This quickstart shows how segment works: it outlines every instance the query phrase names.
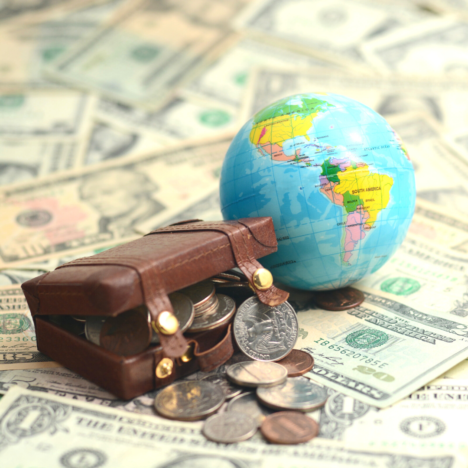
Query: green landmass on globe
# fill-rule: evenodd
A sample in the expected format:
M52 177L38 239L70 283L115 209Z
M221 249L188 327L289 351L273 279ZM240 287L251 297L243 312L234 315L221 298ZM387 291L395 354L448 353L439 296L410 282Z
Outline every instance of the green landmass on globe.
M259 111L241 130L231 145L223 166L220 188L223 216L228 219L252 216L272 216L279 242L279 252L265 259L276 277L285 283L309 289L327 289L343 287L380 268L389 258L404 238L414 211L415 189L413 169L407 152L398 136L381 116L364 105L346 97L327 93L312 93L287 97ZM325 205L325 201L337 208L339 212ZM376 235L380 240L372 240Z

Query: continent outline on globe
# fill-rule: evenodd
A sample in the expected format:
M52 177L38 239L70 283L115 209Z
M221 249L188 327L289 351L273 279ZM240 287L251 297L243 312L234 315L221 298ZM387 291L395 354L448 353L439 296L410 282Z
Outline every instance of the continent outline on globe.
M397 134L380 115L358 102L332 93L309 93L287 97L258 112L240 131L231 145L223 165L220 188L222 213L226 220L252 216L272 216L279 245L278 253L267 257L265 266L273 269L275 278L293 286L316 290L344 287L381 267L390 257L404 238L414 211L415 192L414 173L408 154ZM389 249L379 249L377 237L388 243ZM317 199L318 195L340 211L332 210ZM393 233L389 240L383 231L390 227ZM297 247L308 236L308 248ZM322 269L322 278L318 282L314 271ZM372 259L368 254L373 251L377 252ZM406 199L402 194L405 190L409 193ZM340 236L339 241L333 237L339 232Z

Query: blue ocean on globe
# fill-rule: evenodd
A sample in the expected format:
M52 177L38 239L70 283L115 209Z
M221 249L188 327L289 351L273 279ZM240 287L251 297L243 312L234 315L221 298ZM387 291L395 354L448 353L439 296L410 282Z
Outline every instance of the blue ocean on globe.
M359 102L341 95L326 93L310 93L291 96L276 102L259 112L243 126L232 142L223 163L220 185L221 210L225 219L231 220L247 217L272 216L278 243L278 251L262 259L262 264L271 271L275 279L288 285L305 290L330 290L344 287L381 268L390 258L404 239L413 216L416 196L414 170L408 154L398 136L382 116Z

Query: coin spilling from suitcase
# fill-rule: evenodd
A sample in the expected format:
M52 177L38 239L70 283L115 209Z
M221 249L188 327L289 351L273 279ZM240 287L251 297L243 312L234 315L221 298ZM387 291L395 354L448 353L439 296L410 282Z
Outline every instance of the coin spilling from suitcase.
M158 392L154 403L157 414L166 418L183 421L205 420L202 433L210 440L220 443L237 443L251 438L259 431L268 442L279 444L294 444L306 442L317 436L319 429L317 422L307 414L323 406L327 400L327 390L302 375L312 370L315 361L309 353L294 348L298 335L298 323L295 310L288 302L272 307L261 303L254 294L246 277L238 270L232 270L168 295L181 331L186 334L204 332L232 321L234 337L240 351L225 365L205 375L201 371L196 375L169 385ZM113 317L55 316L50 319L75 334L83 335L93 343L122 356L134 355L150 346L159 346L159 334L148 327L149 313L144 305Z

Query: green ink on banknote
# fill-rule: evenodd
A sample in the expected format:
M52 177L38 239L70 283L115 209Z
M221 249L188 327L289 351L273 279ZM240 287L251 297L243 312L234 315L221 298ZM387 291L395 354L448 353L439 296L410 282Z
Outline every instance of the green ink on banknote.
M226 112L222 110L208 110L210 111L205 111L200 114L200 121L207 126L212 127L218 127L226 124L231 120L231 116Z
M421 285L418 281L411 278L403 277L397 277L393 278L390 278L384 281L381 285L381 290L385 292L391 293L400 296L406 296L412 294L416 292L420 289Z
M384 345L388 340L388 335L381 331L370 329L364 329L352 333L346 336L346 340L347 344L355 348L364 349L368 349L373 348Z
M25 100L25 96L21 94L7 94L5 95L1 95L0 98L0 110L5 109L19 108L20 107L24 104Z
M160 49L153 46L147 45L143 45L145 46L140 46L132 50L131 54L134 59L140 62L144 63L152 61L160 53Z
M25 331L31 327L31 322L28 317L21 313L11 313L2 315L0 321L0 334L5 335L16 334L21 333Z

